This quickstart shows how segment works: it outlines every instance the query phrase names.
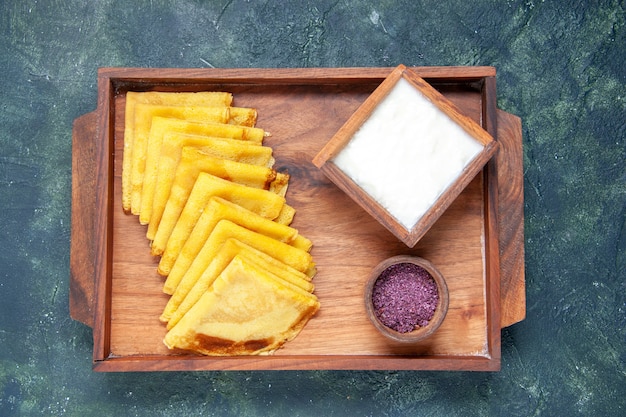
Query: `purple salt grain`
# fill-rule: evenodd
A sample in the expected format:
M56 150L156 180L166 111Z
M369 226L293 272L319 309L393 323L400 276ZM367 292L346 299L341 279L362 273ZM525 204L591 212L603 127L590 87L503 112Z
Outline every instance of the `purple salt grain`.
M382 272L375 283L373 288L372 299L375 313L378 319L386 326L400 333L408 333L419 327L425 327L432 318L439 301L438 289L433 278L423 267L410 263L399 263L389 267Z

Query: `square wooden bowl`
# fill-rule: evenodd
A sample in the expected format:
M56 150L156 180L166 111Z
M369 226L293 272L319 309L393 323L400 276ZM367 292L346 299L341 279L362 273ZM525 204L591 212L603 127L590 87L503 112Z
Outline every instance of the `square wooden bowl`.
M497 143L489 133L473 120L465 115L448 99L407 67L401 65L395 68L337 132L315 157L312 161L328 178L399 239L412 249L417 243L492 157L497 148ZM383 160L387 145L393 150L394 157L407 152L413 155L429 152L428 148L446 147L445 160L459 160L449 173L439 170L443 177L430 180L420 174L431 174L419 166L425 165L414 160L409 164L396 158L392 163L402 164L391 169L385 169L387 161ZM372 145L372 140L365 138L363 131L372 132L375 139L374 160L366 161L369 157L360 150L351 151L360 153L351 157L350 165L337 159L352 143L352 148ZM439 188L419 190L411 185L401 190L396 189L399 184L423 183L441 181ZM408 201L409 223L390 205L396 201ZM371 117L378 111L382 111L382 104L389 108L382 115L389 115L393 112L407 117L401 120ZM467 138L479 144L476 155L462 155L463 144L468 143ZM406 85L413 87L418 94L414 97L407 97L395 89ZM429 129L432 118L428 115L436 116L445 124L438 129ZM440 144L447 140L446 145L429 145L428 141ZM378 135L395 130L386 137ZM424 208L423 201L432 202ZM407 194L412 194L412 199L407 199ZM434 154L432 159L441 158Z

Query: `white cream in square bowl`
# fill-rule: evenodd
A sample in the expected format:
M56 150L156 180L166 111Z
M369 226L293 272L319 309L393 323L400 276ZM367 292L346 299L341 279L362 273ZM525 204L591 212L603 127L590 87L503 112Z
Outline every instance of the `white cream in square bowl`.
M406 229L410 230L477 155L484 149L484 145L474 138L416 89L405 78L400 78L390 91L356 132L348 143L333 159L333 163L382 206Z

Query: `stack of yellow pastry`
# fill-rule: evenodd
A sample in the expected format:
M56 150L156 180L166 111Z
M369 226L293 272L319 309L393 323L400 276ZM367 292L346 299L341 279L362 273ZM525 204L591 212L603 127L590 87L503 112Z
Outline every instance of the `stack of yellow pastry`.
M126 98L122 188L122 206L126 213L137 215L141 224L146 225L152 255L160 257L157 272L166 277L163 291L171 296L160 317L167 327L164 343L171 349L180 349L210 355L268 354L273 352L295 337L320 307L311 280L315 273L315 266L310 251L313 243L290 226L296 211L285 200L289 179L288 174L274 171L273 150L262 143L268 133L256 126L256 109L232 106L233 94L222 92L174 93L158 92L127 92Z

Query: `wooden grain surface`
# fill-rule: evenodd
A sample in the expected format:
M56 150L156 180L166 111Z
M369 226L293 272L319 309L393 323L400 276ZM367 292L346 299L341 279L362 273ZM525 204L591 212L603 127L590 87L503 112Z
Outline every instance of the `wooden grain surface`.
M525 319L526 310L524 232L524 218L523 157L521 129L521 119L508 113L498 110L498 139L500 143L500 151L496 157L498 170L499 194L499 223L501 279L501 327L507 327Z
M73 126L72 149L72 192L71 215L70 266L70 295L69 300L71 317L93 328L94 310L94 285L95 273L93 264L95 255L94 244L95 191L96 186L94 165L95 161L95 144L97 120L97 112L91 112L76 119Z
M448 369L446 358L450 358L452 370L458 357L488 357L487 304L485 285L484 222L484 176L481 172L414 249L408 249L327 180L310 162L315 154L375 87L374 81L317 85L230 85L237 106L256 107L259 112L259 125L273 134L265 142L274 149L278 168L289 172L292 178L286 200L298 210L293 225L314 242L313 254L320 270L314 280L322 308L295 340L290 342L270 359L253 358L242 368L259 369L290 368L288 357L299 357L299 369L326 369L324 358L346 357L345 363L328 361L335 367L363 369L402 366L401 358L439 358L433 369ZM242 362L226 360L207 364L205 358L191 358L182 364L161 343L166 329L157 319L168 297L161 292L162 278L155 272L157 260L150 256L144 226L140 226L136 218L121 211L120 182L124 97L122 92L117 94L110 108L114 115L114 154L109 321L106 341L109 357L129 358L126 369L240 369ZM450 311L441 329L429 340L412 347L391 344L378 335L366 318L362 301L363 285L369 270L383 258L398 254L416 254L433 261L446 277L450 291ZM94 127L95 116L91 114L78 119L74 126L74 147L70 308L72 317L94 327L93 302L94 252L92 235L94 227L92 188L89 167L93 168L93 139L99 136ZM517 212L513 223L522 221L521 226L508 222L500 243L500 256L507 261L503 263L501 299L503 326L522 320L525 311L523 265L523 211L520 219L520 189L510 192L507 179L500 188L499 211ZM518 119L498 111L499 132L508 136L497 158L498 164L510 164L506 170L498 169L499 178L523 173L517 149L521 147ZM456 87L453 82L438 87L469 116L481 122L483 105L480 94L470 89ZM473 365L463 358L461 368L472 369ZM177 361L177 366L162 365L170 360ZM376 365L376 357L385 359L385 364ZM508 157L509 148L515 149L514 156ZM431 368L426 362L421 368Z

